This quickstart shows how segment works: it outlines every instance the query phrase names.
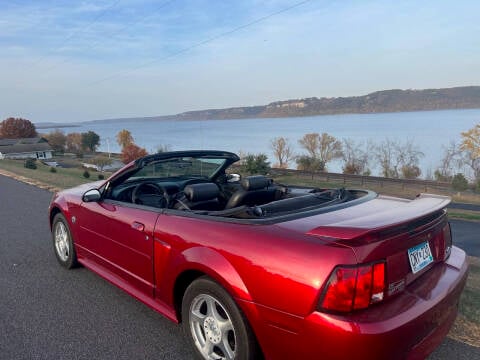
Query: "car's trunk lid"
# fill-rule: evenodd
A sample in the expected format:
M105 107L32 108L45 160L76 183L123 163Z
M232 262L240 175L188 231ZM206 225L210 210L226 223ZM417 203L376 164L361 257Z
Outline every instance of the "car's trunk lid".
M387 282L387 297L401 291L410 283L429 270L434 264L445 260L451 243L450 230L444 208L451 202L449 197L427 194L422 194L413 200L408 200L384 196L380 196L365 203L335 211L279 224L279 226L302 232L320 238L333 246L340 244L351 247L355 253L358 263L367 263L385 260L386 264ZM431 257L427 256L430 249Z

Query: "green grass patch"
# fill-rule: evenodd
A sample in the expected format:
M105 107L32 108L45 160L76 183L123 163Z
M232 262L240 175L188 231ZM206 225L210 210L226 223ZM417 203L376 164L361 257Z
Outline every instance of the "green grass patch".
M470 265L469 270L469 274L466 286L462 294L459 309L461 314L471 321L478 324L480 328L480 258L469 257L469 261Z
M449 218L460 219L465 220L476 221L480 221L480 212L474 211L465 210L457 209L450 209L449 208L448 213Z
M467 285L463 291L459 308L460 313L471 321L476 323L480 326L480 293L479 289L473 288Z
M97 180L97 172L92 171L90 180L83 177L84 168L56 168L56 172L51 172L49 166L45 165L38 161L36 163L38 169L29 169L24 167L24 160L5 160L0 160L0 168L24 177L52 186L60 188L67 188L79 185L85 183ZM105 173L106 177L110 175L109 173Z
M466 285L460 299L459 312L457 319L452 329L449 334L449 337L476 347L480 347L480 258L469 257L469 273Z

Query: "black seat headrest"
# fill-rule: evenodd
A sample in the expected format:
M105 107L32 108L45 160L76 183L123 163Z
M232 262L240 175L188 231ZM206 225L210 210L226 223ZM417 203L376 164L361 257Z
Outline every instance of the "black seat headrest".
M213 183L200 183L198 184L192 184L185 186L184 191L185 195L189 201L193 202L213 200L219 196L219 190L218 186Z
M246 177L241 181L241 185L245 190L249 191L254 190L258 190L266 188L272 184L272 180L262 175L253 175L255 176L250 176Z

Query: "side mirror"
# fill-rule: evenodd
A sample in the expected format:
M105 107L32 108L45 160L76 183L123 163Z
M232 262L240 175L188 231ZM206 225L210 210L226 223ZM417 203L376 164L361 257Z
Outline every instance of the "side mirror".
M235 182L239 182L241 180L241 176L238 174L230 174L228 175L227 176L227 182L231 183Z
M96 202L100 200L101 199L101 195L98 189L91 189L84 193L82 197L83 202Z

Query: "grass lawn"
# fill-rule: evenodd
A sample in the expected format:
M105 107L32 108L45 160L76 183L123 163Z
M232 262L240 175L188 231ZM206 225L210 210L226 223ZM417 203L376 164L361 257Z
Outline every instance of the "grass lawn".
M461 296L459 308L459 314L453 327L449 334L449 337L464 342L473 346L480 347L480 258L469 257L470 266L470 270L466 286Z
M453 218L462 220L479 221L480 221L480 212L476 211L472 211L460 209L450 209L449 208L448 213L449 218Z
M55 168L57 172L51 172L50 167L45 165L38 161L36 162L37 168L36 170L30 169L24 167L24 160L0 160L0 168L18 175L25 177L52 187L61 189L75 186L84 183L98 180L98 176L100 173L95 171L89 170L90 178L85 178L83 175L85 169L77 168ZM104 175L106 177L110 176L110 173L105 172Z

